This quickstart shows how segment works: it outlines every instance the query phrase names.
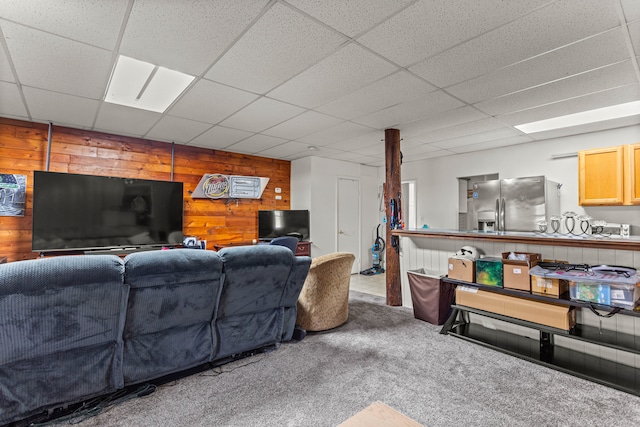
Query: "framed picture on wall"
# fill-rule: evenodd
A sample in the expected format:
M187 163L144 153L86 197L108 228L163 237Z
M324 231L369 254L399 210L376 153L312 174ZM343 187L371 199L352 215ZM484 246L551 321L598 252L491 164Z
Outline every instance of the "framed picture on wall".
M26 175L14 174L0 174L0 216L24 216L25 212L26 186Z

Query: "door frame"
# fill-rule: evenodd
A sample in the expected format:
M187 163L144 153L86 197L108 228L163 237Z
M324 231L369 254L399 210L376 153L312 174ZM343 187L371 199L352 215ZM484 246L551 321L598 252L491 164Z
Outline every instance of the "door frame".
M362 222L361 211L362 207L361 198L361 181L359 177L337 175L335 183L335 204L336 208L335 215L335 250L339 251L339 230L340 226L339 221L339 214L340 208L339 204L340 192L340 179L356 181L358 185L358 206L357 229L357 250L355 264L357 267L356 271L361 271L361 252L362 240L361 234Z

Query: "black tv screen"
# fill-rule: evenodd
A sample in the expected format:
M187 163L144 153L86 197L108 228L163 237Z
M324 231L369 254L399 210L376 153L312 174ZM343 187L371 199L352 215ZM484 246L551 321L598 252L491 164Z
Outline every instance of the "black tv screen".
M301 240L308 240L310 236L310 219L308 210L260 210L258 213L258 237L262 240L268 240L276 237L285 236L294 236Z
M182 243L183 211L183 183L176 182L110 177L39 171L34 171L33 204L32 251L84 250L173 245Z

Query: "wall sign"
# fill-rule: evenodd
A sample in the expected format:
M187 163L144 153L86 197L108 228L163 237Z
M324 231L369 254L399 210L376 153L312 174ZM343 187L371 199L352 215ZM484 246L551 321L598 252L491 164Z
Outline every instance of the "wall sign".
M0 174L0 216L24 216L25 210L26 178L26 175L12 174Z
M196 188L192 194L192 198L209 198L213 199L228 198L235 198L258 199L260 198L269 181L269 178L216 174L204 174Z

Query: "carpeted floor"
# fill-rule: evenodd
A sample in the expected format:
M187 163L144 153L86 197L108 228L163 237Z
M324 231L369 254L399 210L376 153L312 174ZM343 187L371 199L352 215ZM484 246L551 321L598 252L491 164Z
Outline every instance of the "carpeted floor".
M376 401L383 402L426 426L632 426L640 423L640 398L555 371L448 336L439 335L439 327L414 319L411 309L385 306L383 298L353 291L350 295L350 316L347 324L328 332L309 335L300 343L285 343L275 351L254 356L160 386L154 394L122 403L80 423L81 427L144 426L262 426L335 426Z

